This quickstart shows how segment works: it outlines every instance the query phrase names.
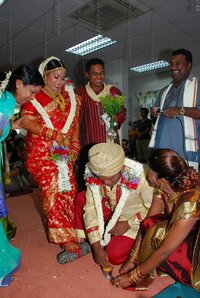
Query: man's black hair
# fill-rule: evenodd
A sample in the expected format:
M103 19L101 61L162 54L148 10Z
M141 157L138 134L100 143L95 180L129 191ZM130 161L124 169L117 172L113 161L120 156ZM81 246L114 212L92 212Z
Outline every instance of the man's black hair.
M189 51L185 49L178 49L172 52L172 56L180 55L184 55L187 62L191 63L192 65L193 56L192 58L192 53Z
M86 70L85 68L86 72L89 72L92 65L94 65L99 64L103 66L104 69L104 64L103 60L102 60L98 58L93 58L89 60L88 61L86 64Z

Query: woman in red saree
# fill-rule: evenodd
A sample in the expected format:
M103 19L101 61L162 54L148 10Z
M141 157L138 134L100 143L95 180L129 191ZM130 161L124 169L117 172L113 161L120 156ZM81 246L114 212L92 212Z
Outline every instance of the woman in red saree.
M74 231L74 198L77 192L77 188L74 174L73 165L79 153L80 148L79 135L80 99L73 91L73 86L70 81L65 79L66 70L64 65L57 57L50 57L41 63L39 70L44 77L45 87L35 97L30 103L23 105L21 116L21 126L28 131L26 139L27 155L27 167L30 172L35 178L41 190L40 196L42 201L43 210L46 217L48 237L49 241L61 245L64 250L57 257L58 261L63 264L71 261L88 252L83 243L79 243Z
M125 264L120 269L120 275L111 281L112 285L125 288L132 285L136 291L137 287L144 290L145 279L151 276L153 271L157 269L170 275L179 283L178 292L181 288L181 285L187 285L190 293L196 290L200 291L200 284L199 280L200 272L200 261L199 257L200 249L200 233L199 229L200 207L200 200L199 175L193 168L189 167L183 159L175 152L169 149L153 149L147 162L149 166L148 175L148 179L151 185L156 188L155 195L147 217L142 224L141 228L129 257ZM179 292L175 296L179 296Z

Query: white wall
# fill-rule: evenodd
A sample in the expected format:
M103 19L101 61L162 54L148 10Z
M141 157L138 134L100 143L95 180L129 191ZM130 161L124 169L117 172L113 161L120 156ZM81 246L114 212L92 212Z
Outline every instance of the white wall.
M154 74L146 74L143 76L141 75L137 78L133 79L129 81L129 95L130 107L131 107L129 115L130 119L128 120L134 121L138 119L139 113L138 100L136 96L136 93L160 89L169 84L169 83L171 79L168 74L168 73L164 72L166 73Z

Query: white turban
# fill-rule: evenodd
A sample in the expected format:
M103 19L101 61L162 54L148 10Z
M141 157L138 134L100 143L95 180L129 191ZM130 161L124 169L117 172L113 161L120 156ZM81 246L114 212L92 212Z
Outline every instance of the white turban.
M122 170L124 164L124 160L125 156L123 148L119 145L114 143L101 143L94 145L89 151L89 162L91 170L98 176L102 176L109 177L116 175L118 173Z

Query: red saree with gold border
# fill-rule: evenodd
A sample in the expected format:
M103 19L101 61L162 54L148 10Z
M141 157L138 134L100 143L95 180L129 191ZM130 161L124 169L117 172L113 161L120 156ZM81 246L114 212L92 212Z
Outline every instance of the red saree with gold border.
M26 164L29 171L35 178L41 190L40 195L44 212L47 220L48 238L50 242L60 244L72 241L78 241L74 231L74 198L77 192L77 189L72 162L68 162L69 172L69 180L71 184L71 192L58 192L58 168L54 161L50 160L50 149L53 143L52 141L47 141L43 138L37 135L32 134L28 132L26 139L27 157L27 162ZM65 108L62 112L59 108L58 104L45 93L42 91L34 98L42 105L49 117L55 129L61 131L68 119L71 104L68 92L63 92L62 94L65 99ZM76 110L75 115L67 133L63 136L71 138L71 146L73 146L73 137L75 143L75 134L80 116L80 98L76 95ZM41 115L32 104L31 102L30 102L23 105L22 116L30 117L34 117L35 121L43 126L46 126L44 121Z

